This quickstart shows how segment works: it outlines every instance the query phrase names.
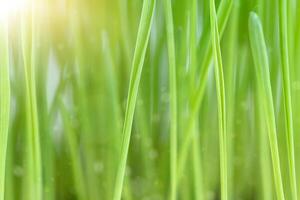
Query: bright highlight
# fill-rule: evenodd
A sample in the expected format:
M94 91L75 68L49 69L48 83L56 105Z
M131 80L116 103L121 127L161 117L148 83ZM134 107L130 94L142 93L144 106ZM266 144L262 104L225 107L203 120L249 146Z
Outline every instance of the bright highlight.
M27 5L28 1L24 0L0 0L0 19L1 21L6 20L4 21L8 20L8 18L27 8Z

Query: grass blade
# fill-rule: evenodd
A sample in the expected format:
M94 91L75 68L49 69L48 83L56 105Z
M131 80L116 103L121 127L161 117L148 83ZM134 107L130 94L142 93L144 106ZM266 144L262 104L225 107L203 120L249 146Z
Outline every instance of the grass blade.
M166 19L167 39L168 45L169 71L170 99L170 155L170 179L171 191L171 195L170 199L175 200L177 195L177 189L176 191L177 183L177 127L177 92L176 69L175 48L174 33L172 9L171 0L164 0L164 4Z
M277 196L278 199L285 199L284 194L281 175L280 166L280 161L279 157L277 137L276 130L276 126L271 87L269 69L269 64L266 45L264 39L263 31L259 17L255 13L251 12L249 19L249 34L252 52L254 60L255 65L255 69L258 83L257 83L261 101L263 102L265 116L268 129L269 140L273 167L274 178Z
M266 125L264 118L263 105L259 104L260 100L259 93L258 91L256 97L257 104L256 108L257 112L257 116L258 130L258 134L260 158L260 167L261 183L260 187L261 191L261 198L264 199L273 199L273 193L272 174L272 170L271 172L272 166L270 156L270 151L268 147L268 137L265 133Z
M5 175L6 157L8 141L9 122L10 110L10 90L9 67L9 57L8 34L8 28L5 22L0 21L0 59L0 153L0 200L4 200L5 180Z
M228 199L228 193L227 189L228 189L227 183L228 179L227 160L227 146L226 123L226 112L225 91L225 87L222 61L220 45L220 41L218 29L217 18L215 7L215 3L214 0L210 0L210 13L212 42L214 62L215 66L215 75L217 91L218 105L219 132L220 152L220 157L221 179L221 199L224 200Z
M29 199L42 199L42 174L41 159L40 138L39 133L38 114L37 107L36 86L35 69L36 65L35 60L37 53L36 51L35 16L33 12L30 17L31 17L31 23L29 27L26 21L26 17L22 15L21 24L21 36L23 61L25 77L26 97L27 136L27 152L26 156L28 175L27 173L26 186L27 188L25 192L28 196ZM32 10L34 10L34 4L32 1ZM31 27L30 31L26 28Z
M198 85L195 90L195 91L190 98L191 113L188 120L187 125L187 134L184 139L182 147L179 153L178 178L180 179L185 162L186 161L189 148L191 145L193 137L192 131L195 119L197 118L197 114L200 108L203 98L206 86L206 82L208 74L210 63L212 59L212 46L210 33L209 28L204 34L203 39L201 39L200 44L198 48L197 56L199 53L201 55L199 57L204 59L199 59L200 63L200 75ZM220 37L222 37L232 8L232 0L223 0L220 5L217 13L218 17L218 24L220 32ZM206 49L199 50L202 45Z
M143 3L141 18L138 32L137 39L133 61L128 93L126 109L124 125L123 130L123 139L122 143L121 152L120 162L118 168L115 186L114 196L113 199L116 200L120 200L121 198L122 191L125 173L127 157L128 155L129 146L131 134L132 125L134 113L138 92L139 85L145 56L150 34L150 33L156 0L145 0Z
M289 167L290 185L291 189L291 193L292 199L297 200L297 190L296 177L294 147L294 135L293 120L292 99L291 94L290 71L290 62L289 58L288 39L288 28L287 12L287 8L288 8L286 0L279 0L279 8L280 12L279 13L280 43L281 68L282 71L283 91L285 110L285 114L286 132L285 137L286 137Z
M82 168L81 163L81 161L78 155L78 146L79 146L76 140L76 133L74 132L74 128L72 127L72 123L70 117L71 116L64 104L63 102L60 102L60 104L62 119L64 123L64 130L66 133L65 135L66 139L65 139L67 144L70 155L71 165L71 169L73 173L74 185L77 195L78 200L82 200L86 199L88 195L87 195L85 182Z

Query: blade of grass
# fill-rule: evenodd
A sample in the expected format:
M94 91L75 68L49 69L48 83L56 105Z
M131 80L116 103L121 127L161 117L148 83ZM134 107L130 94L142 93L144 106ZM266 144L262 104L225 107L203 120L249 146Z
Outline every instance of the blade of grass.
M82 133L81 131L80 137L83 145L83 157L84 161L85 175L87 186L87 190L88 198L93 199L97 198L100 194L99 188L99 180L97 179L96 172L93 167L95 162L97 162L97 154L95 144L95 135L93 129L92 122L91 118L89 114L90 110L89 96L87 91L88 85L87 86L88 81L86 81L90 78L89 73L90 68L88 60L86 56L86 51L82 50L88 47L87 41L83 39L84 37L81 20L82 20L82 16L74 13L71 13L74 15L70 15L71 25L74 35L74 44L73 53L74 59L75 69L78 73L72 75L71 81L74 93L73 92L74 97L73 98L78 107L79 113L80 111L79 119L81 122L80 126ZM73 9L77 9L75 5L80 5L80 1L75 1L72 5Z
M280 37L279 35L280 41L280 47L281 65L283 85L283 91L285 110L286 134L285 134L287 146L287 155L289 163L289 174L291 191L291 195L294 200L298 199L297 198L297 190L296 177L294 147L294 135L293 120L292 99L291 94L290 71L290 65L288 43L288 31L287 8L288 8L287 4L287 0L279 0L279 19Z
M197 36L198 22L199 22L197 14L198 2L195 0L191 0L189 8L188 25L188 43L188 54L190 82L189 83L189 92L191 95L194 91L194 86L196 82L197 76L197 69L198 65L197 54ZM203 199L203 192L202 183L203 179L201 176L200 151L200 145L199 128L197 123L195 123L191 131L194 138L192 145L192 149L193 175L193 179L194 191L195 199Z
M189 61L190 81L190 87L193 89L195 83L197 68L197 44L196 46L197 40L197 2L196 0L192 0L190 1L189 14L189 47L188 51L189 55Z
M273 104L271 84L270 80L269 67L269 63L268 59L267 50L264 38L263 31L259 17L255 13L251 12L249 19L249 34L252 53L254 60L255 68L257 79L257 83L260 96L260 100L262 101L264 108L265 117L268 129L269 140L272 160L275 185L277 197L279 199L285 199L283 187L280 167L280 163L277 138L275 117Z
M5 170L6 162L7 154L6 156L8 143L10 108L10 89L9 66L9 57L8 34L8 26L6 22L0 21L0 139L0 195L0 200L4 200L5 180Z
M128 6L128 2L123 0L119 0L118 3L119 4L118 7L120 11L120 21L122 25L121 27L122 33L121 38L122 36L122 44L124 49L126 64L126 65L128 69L130 65L130 61L132 53L130 51L132 45L132 41L130 32L129 27L128 10L127 12Z
M200 63L200 75L197 88L196 87L195 92L190 98L191 113L187 122L186 135L183 142L182 147L179 153L178 176L180 180L185 163L190 145L193 139L192 128L198 112L200 108L203 98L206 86L206 82L208 74L210 64L212 57L212 48L210 34L210 29L205 29L208 30L204 34L203 39L201 39L200 44L198 48L198 53L202 59L199 59ZM225 0L220 3L218 11L218 22L220 33L220 37L222 37L232 8L232 0ZM204 46L205 49L201 49L200 46Z
M119 155L120 151L119 145L122 139L118 137L122 131L122 120L123 122L122 109L119 94L117 71L116 64L115 64L112 50L111 46L110 39L106 33L103 33L102 37L104 61L104 71L106 79L105 82L109 83L109 89L108 87L109 94L107 94L111 97L111 101L113 109L112 111L114 116L113 117L114 124L112 138L113 144L111 144L113 151L110 157L114 157L114 155ZM114 188L114 178L117 166L118 161L118 157L115 158L110 160L112 161L114 166L112 170L111 174L108 174L109 178L109 185L112 185L110 191L108 192L110 198ZM131 189L131 181L129 176L125 176L124 198L129 200L132 199ZM144 144L143 147L147 147ZM110 182L111 179L111 184Z
M27 136L27 164L29 165L26 166L28 171L26 183L26 193L28 198L37 200L42 199L42 177L41 156L40 141L39 130L38 117L36 97L36 88L35 69L36 65L35 60L37 54L36 50L36 46L35 21L36 18L33 12L30 17L31 17L31 32L27 29L28 27L27 20L26 16L22 16L21 23L21 35L22 51L24 70L25 76L26 98ZM34 12L34 2L31 2L32 9ZM31 44L28 43L31 41Z
M143 67L144 60L148 44L154 11L156 0L145 0L143 3L141 18L138 32L136 45L132 64L132 68L129 86L126 109L124 125L123 130L123 137L121 151L121 155L116 178L113 200L120 200L122 192L124 178L125 174L126 164L128 153L130 141L132 125L134 113L138 92L139 84Z
M268 147L268 139L266 134L265 136L265 127L266 129L265 121L263 115L263 105L260 104L259 92L257 92L256 99L256 107L257 113L256 113L258 128L259 151L260 168L261 182L260 186L261 194L261 198L264 199L274 199L273 196L273 185L271 181L272 179L271 164L270 155Z
M164 0L164 4L166 20L167 38L168 45L169 71L169 78L170 96L169 94L170 102L170 179L171 191L171 195L170 199L173 200L177 199L177 189L176 191L177 183L177 145L177 92L176 69L175 46L174 34L173 21L172 7L171 0Z
M205 193L204 195L203 183L202 168L201 164L200 143L199 130L198 125L199 124L195 125L195 130L194 128L195 133L193 134L195 134L193 142L193 169L194 181L195 199L199 200L204 199Z
M48 115L48 111L47 104L48 106L47 85L47 77L49 70L49 61L48 57L50 52L49 51L49 43L46 38L50 36L41 34L37 40L42 41L39 47L39 55L36 59L36 65L40 67L36 67L36 90L38 91L37 96L37 107L39 115L39 132L43 134L40 135L40 140L42 164L43 172L42 171L43 187L43 194L44 200L55 200L55 191L54 168L54 149L53 138L50 121ZM40 33L40 23L37 22L37 32ZM43 42L46 40L48 42ZM46 23L45 21L42 23Z
M79 156L78 149L78 145L79 146L76 140L76 136L73 128L72 125L70 117L71 116L67 110L63 102L60 102L60 108L63 121L64 125L64 129L66 133L65 135L66 139L67 146L70 153L71 167L72 168L75 188L78 200L83 200L87 198L87 194L85 184L82 166L81 163Z
M228 188L227 183L228 179L227 160L227 146L226 123L226 110L225 91L225 87L222 60L220 45L220 41L217 21L217 17L215 8L215 4L214 0L210 0L210 17L212 41L213 53L214 61L215 69L214 67L215 73L216 85L217 89L218 107L219 132L220 152L220 157L221 179L221 199L224 200L228 199Z
M7 151L6 171L5 194L5 200L9 200L20 199L20 194L22 190L22 186L24 181L20 181L16 175L15 175L14 171L17 165L21 166L23 161L24 161L23 156L24 158L23 148L16 149L16 144L17 140L21 138L23 142L27 135L19 131L21 128L23 131L26 126L26 116L24 90L25 87L14 88L12 82L11 82L11 96L12 97L14 96L16 103L15 113L11 109L11 125L9 131ZM22 64L22 58L15 59L13 56L10 62L10 69L11 75L15 72L14 70L23 68ZM19 80L24 80L24 75L23 70L21 70L16 75L11 77L11 81L13 80L13 77ZM10 44L10 49L11 47L13 51L13 41L9 40ZM17 39L20 41L20 38Z
M224 42L226 41L224 49L224 54L225 52L224 58L227 58L224 64L228 67L225 70L225 78L227 105L227 123L228 145L228 198L232 199L235 193L234 189L236 189L233 184L234 182L235 169L234 168L234 147L236 140L233 139L235 135L235 119L236 115L235 111L236 95L236 68L237 64L236 49L238 48L239 30L239 8L240 2L238 0L233 3L231 19L228 23L228 34Z

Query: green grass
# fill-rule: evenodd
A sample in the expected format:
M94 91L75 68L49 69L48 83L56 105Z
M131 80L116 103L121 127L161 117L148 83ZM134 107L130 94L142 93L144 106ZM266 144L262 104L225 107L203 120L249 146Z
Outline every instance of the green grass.
M198 84L191 94L190 101L191 113L187 123L187 134L184 139L183 146L179 154L179 175L186 161L189 148L193 138L192 129L202 102L204 95L207 79L209 69L209 65L212 59L212 48L210 34L210 30L204 32L203 38L200 42L199 47L201 47L202 42L207 45L203 45L204 50L201 50L201 55L200 57L204 59L199 59L200 63L200 75L199 79ZM227 20L229 16L232 5L232 0L223 1L222 2L218 11L218 18L219 26L221 30L221 36L226 26Z
M278 147L276 126L272 93L269 71L269 64L266 46L264 39L263 31L259 17L255 13L251 13L249 19L249 33L252 50L255 65L255 69L257 78L257 86L259 91L260 99L264 108L264 115L268 130L269 140L272 159L275 184L278 199L285 199L283 188L279 156Z
M61 107L60 105L65 130L66 134L66 141L68 148L70 152L71 160L71 166L75 185L74 188L75 188L78 199L82 200L86 198L87 194L86 187L84 183L83 169L82 168L80 160L77 155L79 153L77 152L79 147L78 143L77 145L76 137L74 129L71 124L71 120L69 116L69 114L65 107L65 106L61 101Z
M36 63L36 44L37 40L36 35L36 26L35 22L36 18L32 12L30 24L25 20L25 16L22 16L21 29L21 41L23 60L25 88L26 92L26 127L27 125L26 134L26 147L25 161L27 165L26 168L26 181L24 187L24 194L27 198L32 199L42 199L42 177L40 137L38 118L37 104L36 89L36 84L35 71L37 66Z
M251 1L235 0L158 0L28 0L26 7L12 12L0 0L0 200L38 200L71 199L88 200L183 199L192 200L233 199L299 199L298 180L300 176L299 157L300 106L296 103L300 100L300 60L298 56L300 49L300 2L296 0L255 0Z
M0 29L0 47L1 51L0 72L0 99L1 97L0 104L0 136L1 140L0 145L0 153L1 151L0 157L1 159L0 164L0 192L1 190L0 199L4 200L5 178L7 151L8 142L10 111L11 94L10 93L10 81L9 58L9 53L8 46L9 48L8 39L8 27L7 23L2 23Z
M177 129L178 124L177 117L177 90L176 71L175 46L174 33L173 20L172 7L171 0L165 0L164 3L166 23L167 25L168 52L169 62L169 71L170 103L170 176L171 194L170 199L174 200L177 199L177 133L178 127Z
M295 164L294 141L293 115L292 103L290 77L290 63L288 43L288 28L290 28L287 18L288 6L287 7L289 1L279 1L279 11L280 41L280 47L281 65L283 84L283 91L285 111L286 135L287 150L288 152L287 154L289 165L290 184L291 190L291 196L293 199L297 199L297 190L296 177Z
M220 161L221 177L220 181L221 187L221 200L227 200L228 198L228 161L227 156L228 158L227 151L228 147L227 146L226 112L225 88L224 74L223 69L222 59L220 45L220 38L219 34L215 4L214 0L210 0L210 21L211 25L212 45L214 61L214 67L217 91L218 105L218 110L219 132L220 154Z
M122 143L120 161L117 174L114 195L113 199L117 200L121 199L123 185L129 146L130 142L131 132L135 107L137 99L138 92L145 56L146 51L148 43L154 11L156 0L147 0L149 1L144 1L139 28L133 61L132 64L131 74L128 93L127 102L123 132L123 139Z

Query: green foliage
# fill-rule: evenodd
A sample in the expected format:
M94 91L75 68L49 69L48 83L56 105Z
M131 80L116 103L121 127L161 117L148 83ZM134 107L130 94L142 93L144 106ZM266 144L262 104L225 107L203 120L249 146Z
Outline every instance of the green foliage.
M137 40L135 50L132 67L129 86L125 116L123 131L123 138L121 150L120 164L119 165L116 180L115 190L113 199L117 200L121 199L122 188L124 180L127 159L130 141L134 112L136 104L138 92L144 61L149 38L154 11L156 0L147 0L144 1L139 28L137 36Z
M151 0L28 0L16 10L6 6L15 0L0 2L0 200L105 199L109 200L162 199L281 199L296 200L300 194L297 182L300 177L300 136L300 108L298 104L300 97L300 60L298 55L300 50L300 2L296 0L256 0L252 1L232 0L165 0L161 1Z
M1 53L0 60L0 164L0 189L1 193L0 196L0 200L4 200L5 179L6 157L8 141L9 128L10 108L11 96L10 91L9 64L9 60L8 27L6 23L2 23L0 29L0 55Z
M225 85L223 68L221 52L220 45L220 41L218 28L217 17L215 8L215 4L214 0L210 0L210 17L211 29L212 45L214 61L215 68L214 69L215 73L216 85L217 89L218 107L219 134L220 152L220 162L221 178L220 182L221 186L221 200L228 200L228 173L227 164L228 166L227 152L228 146L227 148L226 119L226 110L225 89Z
M257 86L259 91L260 99L263 105L264 111L265 120L267 124L269 138L273 167L276 191L277 191L277 199L284 199L284 195L282 181L280 165L276 128L274 109L272 96L272 92L270 80L269 69L269 64L266 45L265 42L262 27L259 18L255 13L251 13L249 19L249 34L255 66L256 73L257 79Z

